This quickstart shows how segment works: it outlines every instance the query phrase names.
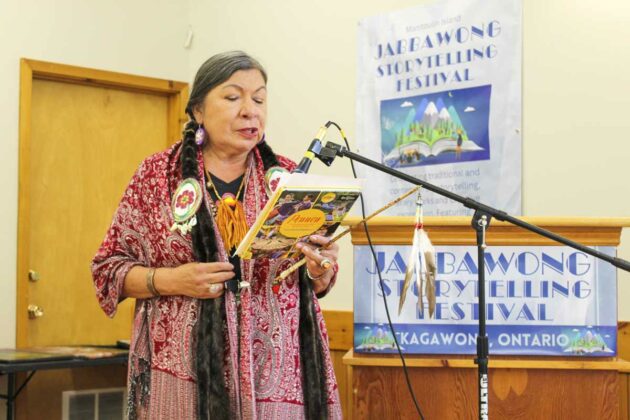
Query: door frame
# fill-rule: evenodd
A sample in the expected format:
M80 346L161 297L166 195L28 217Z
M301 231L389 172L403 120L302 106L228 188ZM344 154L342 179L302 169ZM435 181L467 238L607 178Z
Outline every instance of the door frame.
M141 93L156 94L167 98L167 146L179 140L181 136L181 127L187 120L185 108L188 97L188 84L183 82L140 76L29 59L20 58L20 87L18 169L18 213L16 295L16 348L25 347L28 342L28 334L29 320L27 310L29 298L28 276L29 268L29 241L30 187L30 160L32 93L33 80L37 79L84 85L95 87L107 87Z

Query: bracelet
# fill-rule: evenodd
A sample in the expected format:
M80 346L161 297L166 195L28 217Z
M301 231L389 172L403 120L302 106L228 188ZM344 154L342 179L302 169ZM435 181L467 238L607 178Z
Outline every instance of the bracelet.
M306 273L308 278L313 281L317 281L321 280L328 271L329 270L325 270L321 275L317 276L316 277L312 275L307 266L306 271Z
M338 264L339 263L335 262L332 267L333 275L326 289L316 294L316 296L319 300L325 296L330 292L334 285L336 281L336 276L338 272L339 268Z
M155 277L156 268L150 268L146 275L146 285L149 292L151 293L152 297L157 297L161 296L159 292L157 290L154 284L154 275Z

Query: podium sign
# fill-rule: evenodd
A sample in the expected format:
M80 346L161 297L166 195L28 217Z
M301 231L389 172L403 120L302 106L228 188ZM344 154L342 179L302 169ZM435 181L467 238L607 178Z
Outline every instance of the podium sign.
M486 250L486 274L487 330L490 342L490 353L499 355L578 356L611 357L617 354L617 288L616 269L607 263L565 246L501 246L489 246ZM387 321L383 300L384 293L401 349L407 354L475 354L478 328L477 267L477 252L474 246L448 245L436 246L437 273L436 280L436 307L434 317L429 319L426 295L423 300L424 312L418 309L418 290L414 281L399 315L398 306L411 246L391 245L376 245L378 266L384 281L384 289L379 286L376 266L368 245L357 245L354 251L354 353L397 353ZM617 249L612 246L594 246L601 252L614 255Z

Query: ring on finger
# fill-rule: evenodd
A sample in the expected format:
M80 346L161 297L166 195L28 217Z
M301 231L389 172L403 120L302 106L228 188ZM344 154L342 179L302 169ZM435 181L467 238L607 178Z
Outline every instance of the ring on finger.
M323 258L320 262L319 264L322 269L327 270L332 266L332 262L331 260L327 258Z
M221 283L214 283L209 285L209 291L214 294L219 293L223 288L223 284Z

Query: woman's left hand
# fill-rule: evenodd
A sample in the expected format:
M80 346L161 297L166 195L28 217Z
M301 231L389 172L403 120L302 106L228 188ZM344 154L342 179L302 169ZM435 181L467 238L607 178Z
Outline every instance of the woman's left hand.
M330 243L330 238L318 235L311 235L308 242L302 242L298 243L297 248L301 250L306 259L306 266L312 280L313 286L313 291L317 294L327 289L330 282L334 274L333 266L337 263L339 247L336 243ZM322 248L319 252L316 248ZM329 245L324 248L328 243Z

